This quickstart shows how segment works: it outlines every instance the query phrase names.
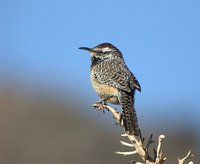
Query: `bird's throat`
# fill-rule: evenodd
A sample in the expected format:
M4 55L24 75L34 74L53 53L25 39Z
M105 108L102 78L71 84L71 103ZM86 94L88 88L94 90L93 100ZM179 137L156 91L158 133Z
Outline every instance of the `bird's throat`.
M91 59L91 67L99 63L100 61L101 63L101 59L94 56L92 56Z

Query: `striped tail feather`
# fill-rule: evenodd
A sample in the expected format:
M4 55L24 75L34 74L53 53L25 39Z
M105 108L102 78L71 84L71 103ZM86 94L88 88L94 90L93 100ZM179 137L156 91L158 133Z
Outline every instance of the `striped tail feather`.
M121 96L120 97L120 104L122 105L123 113L123 117L122 117L125 129L125 132L130 135L133 135L138 136L139 132L138 120L137 117L136 112L134 106L134 93L129 93L124 91L120 91Z

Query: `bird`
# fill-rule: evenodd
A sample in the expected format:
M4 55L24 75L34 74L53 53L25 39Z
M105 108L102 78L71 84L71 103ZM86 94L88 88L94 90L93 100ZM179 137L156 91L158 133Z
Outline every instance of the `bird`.
M91 60L90 73L90 77L92 85L94 89L99 96L101 101L102 102L121 105L122 107L122 119L126 134L138 136L139 134L139 130L138 121L134 105L135 90L141 92L141 87L138 81L134 75L130 70L126 64L124 60L123 56L121 52L117 47L110 43L105 42L97 45L93 48L83 47L78 48L82 50L89 51Z

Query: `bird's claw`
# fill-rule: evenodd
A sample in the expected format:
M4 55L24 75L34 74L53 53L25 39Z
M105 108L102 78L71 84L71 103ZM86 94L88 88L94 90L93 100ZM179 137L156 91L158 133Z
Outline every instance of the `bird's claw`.
M96 103L91 106L93 107L98 110L98 111L103 110L103 113L105 113L105 109L104 111L105 106L103 105L106 105L101 102L103 101L97 101Z

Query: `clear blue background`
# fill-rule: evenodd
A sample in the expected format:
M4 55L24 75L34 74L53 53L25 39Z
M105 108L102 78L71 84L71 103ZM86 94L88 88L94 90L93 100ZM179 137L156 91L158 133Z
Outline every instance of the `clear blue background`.
M0 66L1 84L6 84L10 83L23 86L24 90L29 90L31 87L36 88L47 88L54 89L62 94L68 93L82 97L87 98L88 104L98 99L91 87L89 76L89 69L90 63L89 54L78 49L78 47L83 46L93 47L98 44L104 42L111 42L121 50L128 65L139 81L142 87L142 93L136 95L137 107L139 117L145 119L152 115L156 117L166 118L168 122L172 118L175 120L183 115L185 120L193 123L199 127L200 105L200 18L200 1L196 0L150 0L146 1L136 0L103 0L99 1L89 0L81 1L75 0L71 1L63 0L52 1L46 0L41 1L39 0L30 1L20 0L16 1L12 0L0 1ZM171 106L178 106L177 110L173 110ZM151 110L147 109L151 106Z

